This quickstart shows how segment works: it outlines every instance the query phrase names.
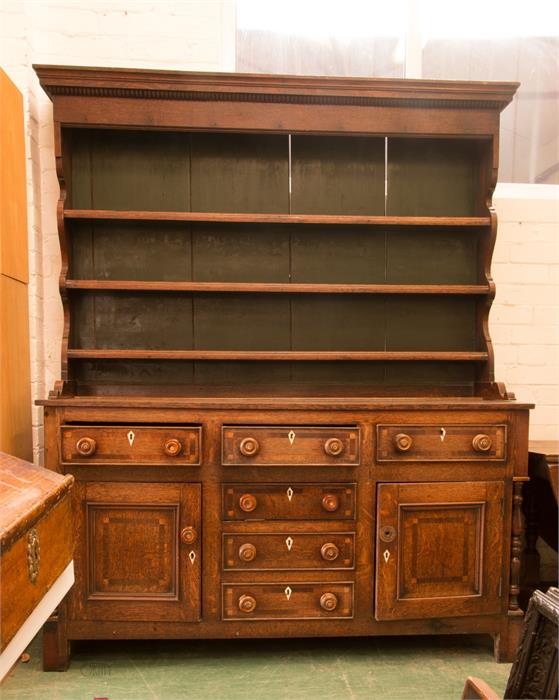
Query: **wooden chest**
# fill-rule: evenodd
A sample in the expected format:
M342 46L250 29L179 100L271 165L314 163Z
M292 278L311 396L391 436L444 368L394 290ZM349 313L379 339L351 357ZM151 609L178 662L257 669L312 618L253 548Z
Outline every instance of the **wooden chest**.
M58 221L63 260L61 288L65 316L61 380L44 404L47 466L75 476L76 586L45 638L49 669L67 665L67 640L94 638L184 638L414 634L483 632L495 636L498 659L511 658L522 614L517 603L522 528L520 487L527 476L528 410L495 381L488 319L495 288L489 269L498 225L491 201L497 173L499 113L513 98L516 84L225 75L39 66L36 71L54 106L55 149L61 192Z
M75 479L71 475L63 476L0 452L0 653L4 651L26 621L72 561L74 543L69 492Z

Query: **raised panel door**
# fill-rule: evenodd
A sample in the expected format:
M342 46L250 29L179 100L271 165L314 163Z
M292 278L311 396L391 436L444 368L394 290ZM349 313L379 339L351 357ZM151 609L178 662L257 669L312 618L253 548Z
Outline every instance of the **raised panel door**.
M111 483L91 483L85 485L82 505L83 534L77 555L85 566L77 565L84 574L78 578L75 594L79 599L73 613L81 619L188 621L200 619L200 498L201 488L199 484Z
M496 613L500 610L500 599L503 523L502 509L503 487L502 482L462 482L458 483L440 483L382 484L378 485L378 504L376 550L376 619L423 618L457 616Z

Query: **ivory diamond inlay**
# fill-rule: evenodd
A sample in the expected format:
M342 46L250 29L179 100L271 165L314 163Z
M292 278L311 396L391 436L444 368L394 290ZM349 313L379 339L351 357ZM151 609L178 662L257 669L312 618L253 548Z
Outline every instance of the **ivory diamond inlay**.
M292 594L292 589L288 586L287 586L284 591L284 592L286 596L287 600L289 600Z

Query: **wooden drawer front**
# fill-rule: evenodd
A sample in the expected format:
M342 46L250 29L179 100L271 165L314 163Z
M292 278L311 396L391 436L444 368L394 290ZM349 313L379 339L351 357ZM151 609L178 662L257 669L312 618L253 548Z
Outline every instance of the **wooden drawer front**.
M222 465L285 466L292 465L307 466L353 466L359 464L359 428L319 427L272 427L224 426L222 430Z
M504 461L506 457L507 425L377 425L377 462L420 462L443 461Z
M200 451L201 431L200 427L169 426L165 427L135 426L83 426L66 426L61 428L61 438L62 464L125 465L170 465L179 466L200 464Z
M266 619L271 620L327 618L351 618L353 614L353 583L294 583L287 581L279 584L223 584L223 620L243 620Z
M294 533L284 532L279 534L273 533L229 533L223 535L223 566L225 570L289 570L354 569L354 533Z
M355 518L355 484L286 484L224 484L223 489L223 520L335 520Z

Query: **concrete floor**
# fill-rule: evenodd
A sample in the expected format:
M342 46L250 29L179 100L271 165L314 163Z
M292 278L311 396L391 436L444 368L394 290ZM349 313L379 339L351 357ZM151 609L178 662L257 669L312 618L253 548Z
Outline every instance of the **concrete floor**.
M42 673L41 668L41 643L38 637L28 649L32 659L27 663L19 663L0 686L0 699L8 700L275 700L459 700L466 676L475 675L485 679L502 697L510 669L510 664L497 664L493 661L489 636L462 637L339 638L331 639L283 640L95 642L75 644L70 670L65 673Z

